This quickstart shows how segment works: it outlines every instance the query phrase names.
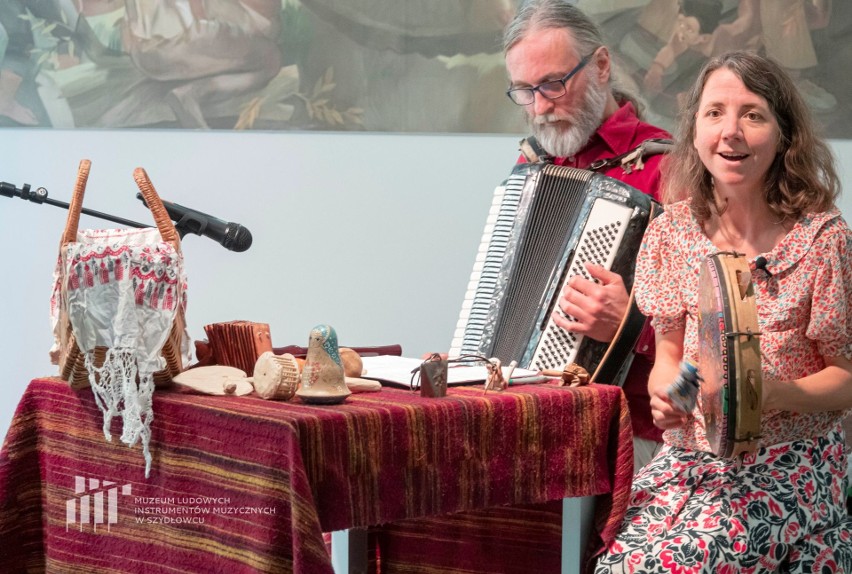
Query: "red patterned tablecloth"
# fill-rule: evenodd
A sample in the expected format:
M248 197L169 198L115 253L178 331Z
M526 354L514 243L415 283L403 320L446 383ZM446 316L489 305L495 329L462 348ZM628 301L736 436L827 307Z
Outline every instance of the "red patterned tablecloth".
M32 381L19 404L0 456L0 572L112 573L116 572L225 573L273 572L326 573L332 570L321 532L492 508L481 516L502 521L510 505L525 505L525 512L552 514L549 506L532 506L570 496L601 495L596 506L597 547L614 536L626 507L632 469L630 426L625 400L619 388L593 385L580 390L533 384L484 395L480 387L453 388L444 399L424 399L410 392L390 389L352 396L342 405L317 407L295 401L275 402L252 397L213 397L158 390L155 395L151 446L154 460L151 475L146 481L140 448L121 445L119 423L112 424L113 442L104 440L101 415L89 390L73 391L61 380L39 379ZM393 543L433 522L405 521L384 549L390 568ZM465 513L445 520L468 522Z

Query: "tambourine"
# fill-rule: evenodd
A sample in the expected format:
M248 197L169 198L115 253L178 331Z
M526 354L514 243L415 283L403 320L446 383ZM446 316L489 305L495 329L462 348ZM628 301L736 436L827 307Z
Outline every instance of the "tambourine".
M720 252L706 258L701 267L699 278L699 368L703 381L700 388L701 408L705 420L706 432L712 452L720 456L728 457L755 450L760 437L762 404L761 391L762 383L758 320L754 290L748 264L743 254Z

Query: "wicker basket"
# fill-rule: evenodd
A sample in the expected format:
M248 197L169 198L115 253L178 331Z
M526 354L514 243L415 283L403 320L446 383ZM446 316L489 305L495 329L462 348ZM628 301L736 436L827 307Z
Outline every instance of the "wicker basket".
M69 382L73 388L81 388L89 386L88 374L85 365L84 354L76 343L70 320L66 308L67 300L64 294L64 287L68 282L62 271L60 275L61 294L59 308L59 341L60 345L59 364L61 378ZM183 371L183 362L181 350L185 329L185 312L181 297L171 330L161 352L166 362L166 368L153 374L155 385L162 387L172 384L172 377ZM172 244L180 253L180 237L160 198L143 168L135 168L134 178L152 214L163 241ZM68 209L69 213L60 245L60 257L64 262L68 245L77 241L77 235L84 194L91 165L89 160L84 159L80 163L72 198ZM107 349L98 346L95 350L95 365L102 366Z

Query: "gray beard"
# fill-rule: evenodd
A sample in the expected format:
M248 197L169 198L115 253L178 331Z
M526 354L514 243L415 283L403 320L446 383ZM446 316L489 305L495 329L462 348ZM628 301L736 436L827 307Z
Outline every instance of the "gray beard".
M574 155L585 147L589 140L600 126L607 99L607 88L592 80L588 85L582 108L576 110L568 117L551 114L532 118L527 115L527 122L534 136L547 153L555 157L568 157ZM567 122L567 126L557 123L557 121Z

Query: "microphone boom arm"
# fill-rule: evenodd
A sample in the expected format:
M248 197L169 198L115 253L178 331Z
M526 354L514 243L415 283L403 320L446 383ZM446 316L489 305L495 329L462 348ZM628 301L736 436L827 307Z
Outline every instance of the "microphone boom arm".
M175 223L175 228L182 240L187 233L191 233L212 238L228 250L242 252L249 248L252 242L251 233L240 224L222 222L204 214L164 201L167 211L176 206L185 212L175 215L169 210L169 215ZM69 210L70 203L49 199L47 190L42 186L31 192L30 184L24 184L20 189L11 183L0 182L0 195L11 198L18 197L26 201L38 204L46 204ZM123 226L137 228L149 228L154 226L85 208L81 208L80 213L112 222ZM141 193L136 196L148 207Z
M0 195L11 198L16 197L38 204L47 204L53 206L62 208L67 210L71 204L62 201L54 200L48 197L48 191L43 187L39 187L34 191L30 191L30 185L25 183L20 190L15 185L4 182L0 182ZM81 208L81 213L125 226L137 228L146 228L152 226L101 212L85 208Z

